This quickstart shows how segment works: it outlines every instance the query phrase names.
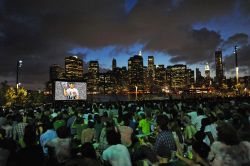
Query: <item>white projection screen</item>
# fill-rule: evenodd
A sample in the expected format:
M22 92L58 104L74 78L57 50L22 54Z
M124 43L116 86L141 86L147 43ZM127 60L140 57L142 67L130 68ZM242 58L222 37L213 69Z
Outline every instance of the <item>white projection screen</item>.
M87 98L87 90L86 83L84 82L75 82L59 81L55 81L55 85L54 92L55 100L86 100Z

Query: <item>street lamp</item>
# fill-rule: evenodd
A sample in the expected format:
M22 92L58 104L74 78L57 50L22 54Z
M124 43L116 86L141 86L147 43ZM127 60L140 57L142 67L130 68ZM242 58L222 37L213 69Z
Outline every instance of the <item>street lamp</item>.
M137 92L138 88L139 87L135 86L136 90L136 102L137 100Z
M16 72L16 93L18 93L18 89L20 84L19 81L19 68L23 67L22 66L23 61L22 60L18 60L20 61L17 61Z

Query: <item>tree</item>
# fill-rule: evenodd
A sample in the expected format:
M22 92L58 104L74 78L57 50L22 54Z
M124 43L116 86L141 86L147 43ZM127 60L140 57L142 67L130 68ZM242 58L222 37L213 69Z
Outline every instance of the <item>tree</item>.
M45 99L44 93L41 91L32 91L28 96L28 101L29 103L38 104L44 103Z
M27 90L22 87L18 89L18 93L16 94L15 88L11 87L10 86L7 90L5 95L6 99L6 106L11 106L15 104L15 105L19 106L23 106L27 103L28 95Z
M26 89L22 87L18 89L18 94L16 100L16 104L20 106L23 106L27 103L28 99L28 93Z
M14 88L13 87L9 87L6 92L5 95L6 102L5 103L6 106L11 106L15 103L16 99L16 93Z

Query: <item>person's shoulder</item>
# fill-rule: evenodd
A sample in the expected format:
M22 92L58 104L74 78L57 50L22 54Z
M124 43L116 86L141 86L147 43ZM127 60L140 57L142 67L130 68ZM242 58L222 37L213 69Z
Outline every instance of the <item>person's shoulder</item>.
M250 142L246 141L242 141L241 143L240 141L240 146L244 146L245 147L249 150L250 150Z
M158 134L162 137L167 137L174 136L172 132L170 131L169 131L165 130L167 131L163 131L160 133Z
M211 148L212 150L216 150L226 148L227 146L227 145L219 141L216 141L212 143Z
M212 145L210 146L216 146L222 144L220 141L214 141Z

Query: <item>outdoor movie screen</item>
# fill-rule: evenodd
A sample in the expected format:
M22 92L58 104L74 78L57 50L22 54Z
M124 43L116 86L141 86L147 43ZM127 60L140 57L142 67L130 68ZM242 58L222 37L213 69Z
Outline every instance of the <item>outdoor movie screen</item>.
M87 92L86 83L82 82L74 82L60 81L56 81L55 84L55 90L54 92L55 96L55 100L86 100L87 98Z

